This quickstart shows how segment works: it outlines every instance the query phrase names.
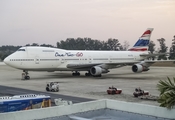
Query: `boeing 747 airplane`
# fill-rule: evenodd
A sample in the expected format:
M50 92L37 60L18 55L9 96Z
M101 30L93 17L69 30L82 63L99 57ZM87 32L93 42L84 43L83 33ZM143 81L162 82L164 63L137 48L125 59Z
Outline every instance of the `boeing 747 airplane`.
M80 75L79 71L87 71L84 76L89 76L100 77L104 73L108 73L110 69L122 67L128 65L132 65L131 70L136 73L147 71L149 70L149 66L153 63L144 61L147 58L153 55L148 51L148 47L150 39L151 34L153 30L153 28L148 28L142 35L132 48L131 48L127 51L105 51L75 50L67 50L55 48L41 47L28 46L22 47L12 54L5 58L4 62L8 65L15 68L22 70L25 74L25 79L30 79L30 77L28 73L28 71L46 71L50 72L59 71L73 71L72 75L74 76L78 76Z

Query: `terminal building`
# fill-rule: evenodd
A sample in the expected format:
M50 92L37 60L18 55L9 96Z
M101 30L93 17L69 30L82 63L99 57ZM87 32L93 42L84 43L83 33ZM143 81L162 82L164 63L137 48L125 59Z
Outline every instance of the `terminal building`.
M50 107L39 109L28 110L15 112L1 113L0 114L0 120L51 120L175 120L175 109L168 110L167 108L142 104L120 101L105 99L101 100L99 100L87 102L72 104L67 105L63 104L59 106Z

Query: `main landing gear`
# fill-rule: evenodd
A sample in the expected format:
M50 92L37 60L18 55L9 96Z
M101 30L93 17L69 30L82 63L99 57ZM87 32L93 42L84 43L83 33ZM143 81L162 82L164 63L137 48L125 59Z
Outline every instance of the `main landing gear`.
M23 70L22 76L22 80L29 80L30 78L28 71Z
M90 76L97 77L101 77L103 75L99 74L101 75L92 75L89 70L86 74L85 72L85 76ZM72 73L72 76L80 76L80 73L77 71L76 71Z
M85 72L85 76L92 76L92 75L89 70L86 74Z
M80 76L80 73L77 71L76 71L72 73L72 76Z

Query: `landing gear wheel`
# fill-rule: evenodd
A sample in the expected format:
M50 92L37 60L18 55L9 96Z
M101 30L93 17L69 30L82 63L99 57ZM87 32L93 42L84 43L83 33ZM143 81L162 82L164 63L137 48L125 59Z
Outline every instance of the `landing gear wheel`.
M58 92L60 90L58 89L55 91Z
M85 76L91 76L91 74L89 73L85 73Z
M46 91L49 91L49 89L50 88L46 87Z
M113 89L112 94L112 95L116 94L116 93Z
M30 76L25 76L25 79L28 80L30 79Z
M75 73L72 73L72 76L75 76Z
M54 92L56 90L53 89L50 91Z
M76 71L77 72L73 72L72 75L73 76L80 76L80 73Z
M86 74L85 72L85 76L92 76L89 70Z

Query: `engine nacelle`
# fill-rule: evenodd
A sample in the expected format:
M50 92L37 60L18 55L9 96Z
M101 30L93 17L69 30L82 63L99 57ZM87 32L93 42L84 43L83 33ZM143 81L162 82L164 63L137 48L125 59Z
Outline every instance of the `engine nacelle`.
M98 66L95 66L90 69L90 73L95 76L100 75L103 73L105 73L110 72L108 70L104 69L102 69L102 68Z
M136 64L132 66L132 71L136 73L143 72L144 71L148 71L150 69L146 66L144 66L140 64Z

